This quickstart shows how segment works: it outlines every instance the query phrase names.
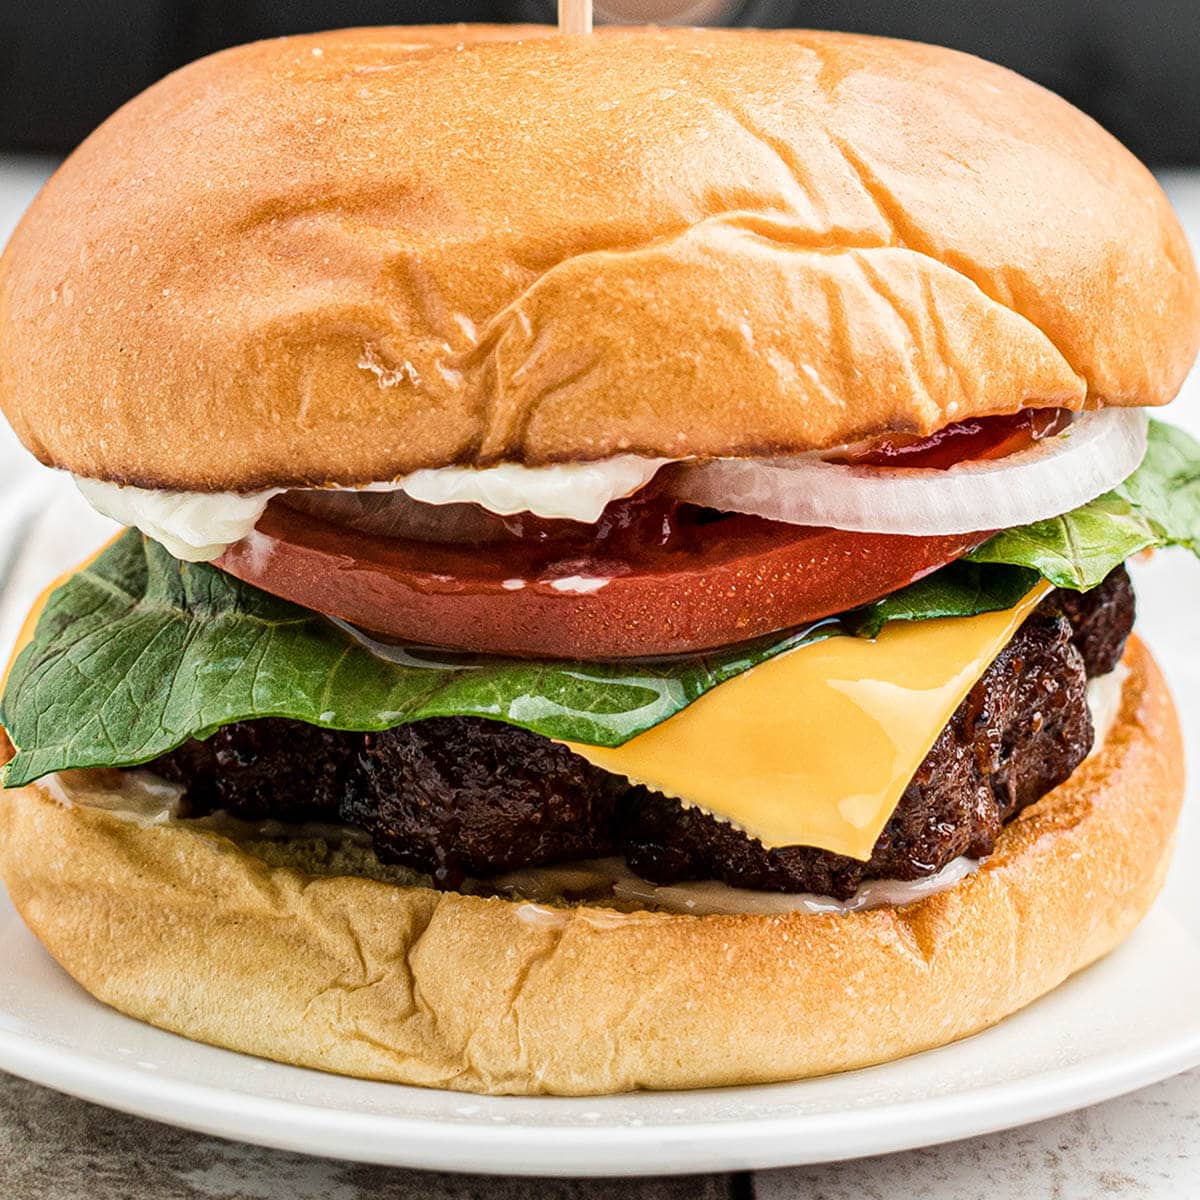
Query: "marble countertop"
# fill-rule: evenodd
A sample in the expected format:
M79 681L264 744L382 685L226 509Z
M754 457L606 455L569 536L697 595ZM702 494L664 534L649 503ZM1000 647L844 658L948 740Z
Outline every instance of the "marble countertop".
M0 1197L4 1200L311 1200L380 1200L472 1198L616 1196L630 1200L679 1198L745 1200L885 1200L902 1196L922 1200L1093 1200L1108 1196L1168 1200L1200 1194L1200 1071L1194 1071L1123 1098L1045 1122L963 1142L855 1162L759 1174L614 1181L495 1179L394 1170L309 1158L226 1142L132 1118L0 1074ZM0 245L53 164L47 160L0 156ZM1170 173L1163 181L1191 229L1200 229L1200 171Z

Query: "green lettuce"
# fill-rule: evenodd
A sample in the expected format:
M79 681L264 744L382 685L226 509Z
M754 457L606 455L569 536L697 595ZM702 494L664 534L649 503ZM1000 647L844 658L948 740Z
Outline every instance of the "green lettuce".
M0 710L0 717L18 751L3 773L6 785L15 786L67 767L136 765L231 722L260 717L287 717L334 729L375 730L436 716L475 715L503 721L547 736L613 747L668 718L720 683L787 650L827 636L876 631L886 620L919 620L951 613L991 611L1011 606L1029 589L1033 573L959 564L857 613L714 652L661 659L599 663L518 660L434 650L372 646L350 629L204 565L179 562L155 542L130 530L51 595L30 643L17 658Z
M1136 473L1117 490L1060 518L997 534L970 556L868 606L806 627L712 653L634 662L535 662L439 651L374 647L346 627L247 585L208 565L180 563L157 544L130 530L51 595L29 645L18 656L0 706L0 719L18 751L2 773L8 787L66 768L137 765L237 720L284 716L331 729L376 730L436 716L475 715L509 723L548 737L614 747L670 717L722 682L795 647L827 636L875 636L885 623L970 615L1012 607L1042 576L1061 587L1089 589L1132 552L1161 544L1200 548L1200 446L1181 432L1153 423L1147 457Z
M1099 584L1116 566L1143 549L1178 545L1200 555L1200 444L1180 429L1160 422L1150 421L1147 452L1138 470L1118 488L1064 515L998 533L967 557L978 563L1001 564L1030 568L1059 587L1086 591Z
M371 648L348 628L228 576L210 565L181 563L155 542L130 530L51 595L31 641L15 662L0 714L18 753L5 769L4 782L13 787L66 767L127 766L147 761L194 737L204 738L225 724L256 717L286 717L333 729L377 730L433 716L474 715L510 722L546 736L614 746L671 716L713 687L769 657L834 631L829 622L719 653L648 663L541 662L392 647Z

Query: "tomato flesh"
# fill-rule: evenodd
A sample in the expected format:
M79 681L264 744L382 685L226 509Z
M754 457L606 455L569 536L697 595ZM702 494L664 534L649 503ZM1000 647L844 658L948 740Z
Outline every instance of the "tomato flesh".
M316 611L343 619L390 640L519 657L600 660L693 652L724 646L825 617L883 596L957 558L987 536L979 533L933 538L853 533L788 525L752 516L719 514L652 495L611 504L599 526L559 530L565 522L516 521L511 540L465 545L438 544L360 533L288 507L285 496L270 504L253 537L231 547L217 564L232 575Z
M652 485L636 496L610 504L595 526L525 514L487 520L488 541L448 544L374 534L350 528L282 495L270 504L252 537L229 548L217 564L230 574L310 609L346 620L389 640L519 657L601 660L704 651L811 622L875 600L962 556L990 535L978 532L944 537L909 537L796 526L748 515L723 514L675 502ZM1045 409L954 423L928 437L893 434L848 448L830 461L877 467L945 469L966 459L998 459L1062 431L1072 418L1065 410Z

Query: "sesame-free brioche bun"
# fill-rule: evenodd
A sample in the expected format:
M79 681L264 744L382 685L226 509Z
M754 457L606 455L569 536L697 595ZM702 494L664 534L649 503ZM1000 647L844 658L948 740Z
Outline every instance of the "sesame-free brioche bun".
M1182 791L1182 754L1177 720L1163 678L1137 639L1130 641L1121 710L1104 746L1061 785L1008 824L979 871L948 890L904 907L835 914L697 916L541 905L450 893L335 873L312 843L296 844L293 865L273 863L229 839L185 822L142 824L92 806L65 807L37 785L0 795L0 870L16 908L57 960L92 994L121 1011L190 1038L289 1063L376 1079L488 1093L580 1094L777 1081L878 1063L975 1033L1032 1001L1117 945L1145 913L1165 877Z
M1179 224L1151 174L1092 120L1037 85L972 57L927 45L820 32L605 30L585 39L548 36L546 29L360 29L275 40L224 51L174 73L114 114L69 158L33 204L0 263L0 404L25 443L46 463L110 481L199 491L382 481L423 466L592 459L626 451L671 457L805 451L893 428L928 432L958 418L1036 406L1158 405L1172 398L1196 352L1200 313L1197 277Z

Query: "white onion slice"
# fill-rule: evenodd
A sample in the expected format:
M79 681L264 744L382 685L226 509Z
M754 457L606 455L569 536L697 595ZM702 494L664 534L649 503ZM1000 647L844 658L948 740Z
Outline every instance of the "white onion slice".
M1014 527L1065 513L1119 484L1137 468L1146 450L1147 416L1138 409L1108 409L1079 415L1063 433L1042 440L1025 450L996 460L965 461L947 469L885 468L828 463L814 454L787 459L720 459L678 469L670 490L680 499L717 510L749 513L788 523L874 533L937 536Z

